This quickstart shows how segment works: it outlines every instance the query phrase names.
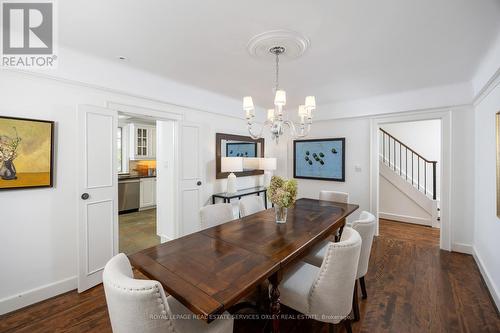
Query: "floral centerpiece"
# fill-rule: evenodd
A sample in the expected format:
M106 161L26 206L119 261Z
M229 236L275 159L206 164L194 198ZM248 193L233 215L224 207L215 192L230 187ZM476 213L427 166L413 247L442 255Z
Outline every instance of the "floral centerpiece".
M276 223L285 223L287 215L287 209L295 203L297 195L297 184L296 180L292 179L287 180L281 177L277 176L273 176L270 183L269 191L269 195L270 201L275 205L276 219Z

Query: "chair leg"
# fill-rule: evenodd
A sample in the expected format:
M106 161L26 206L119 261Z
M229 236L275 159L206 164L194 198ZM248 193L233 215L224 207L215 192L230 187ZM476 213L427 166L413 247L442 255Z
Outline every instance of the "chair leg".
M362 297L363 299L367 299L367 294L366 289L364 276L359 278L362 293Z
M358 281L356 280L355 282L353 294L353 301L352 306L353 316L354 318L352 319L356 322L360 320L359 304L358 299Z
M351 321L349 320L344 320L343 322L347 333L352 333Z

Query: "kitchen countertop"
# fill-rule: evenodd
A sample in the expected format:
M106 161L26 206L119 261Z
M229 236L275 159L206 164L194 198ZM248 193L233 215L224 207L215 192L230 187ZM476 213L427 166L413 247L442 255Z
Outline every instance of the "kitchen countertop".
M156 175L151 176L145 175L131 175L125 174L123 175L119 175L118 178L119 182L121 180L141 179L142 178L156 178Z

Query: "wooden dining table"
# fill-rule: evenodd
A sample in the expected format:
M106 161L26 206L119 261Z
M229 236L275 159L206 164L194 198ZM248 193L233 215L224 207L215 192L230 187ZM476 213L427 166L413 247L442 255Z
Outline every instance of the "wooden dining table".
M134 254L129 257L133 266L149 278L159 281L167 292L191 310L194 314L199 315L209 322L236 304L267 279L270 284L270 313L273 319L273 331L278 333L280 308L279 297L279 284L284 272L290 264L304 257L312 247L344 227L346 218L359 207L358 205L308 199L298 199L294 206L288 209L288 217L285 224L276 224L274 209L269 209L179 238L144 250Z

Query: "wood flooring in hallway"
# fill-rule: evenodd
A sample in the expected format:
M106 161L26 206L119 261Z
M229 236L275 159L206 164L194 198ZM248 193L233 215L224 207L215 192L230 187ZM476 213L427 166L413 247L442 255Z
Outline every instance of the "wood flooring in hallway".
M361 320L353 325L353 331L370 333L387 332L407 333L414 332L500 332L500 319L472 256L439 250L439 230L426 227L382 220L380 226L380 233L373 245L369 271L366 277L368 300L360 300ZM79 294L73 291L0 317L0 332L98 332L102 333L111 331L102 284L86 292ZM328 332L327 325L309 320L289 320L282 322L282 332ZM235 324L235 332L258 332L262 327L261 322L237 320ZM284 309L290 313L294 311Z

